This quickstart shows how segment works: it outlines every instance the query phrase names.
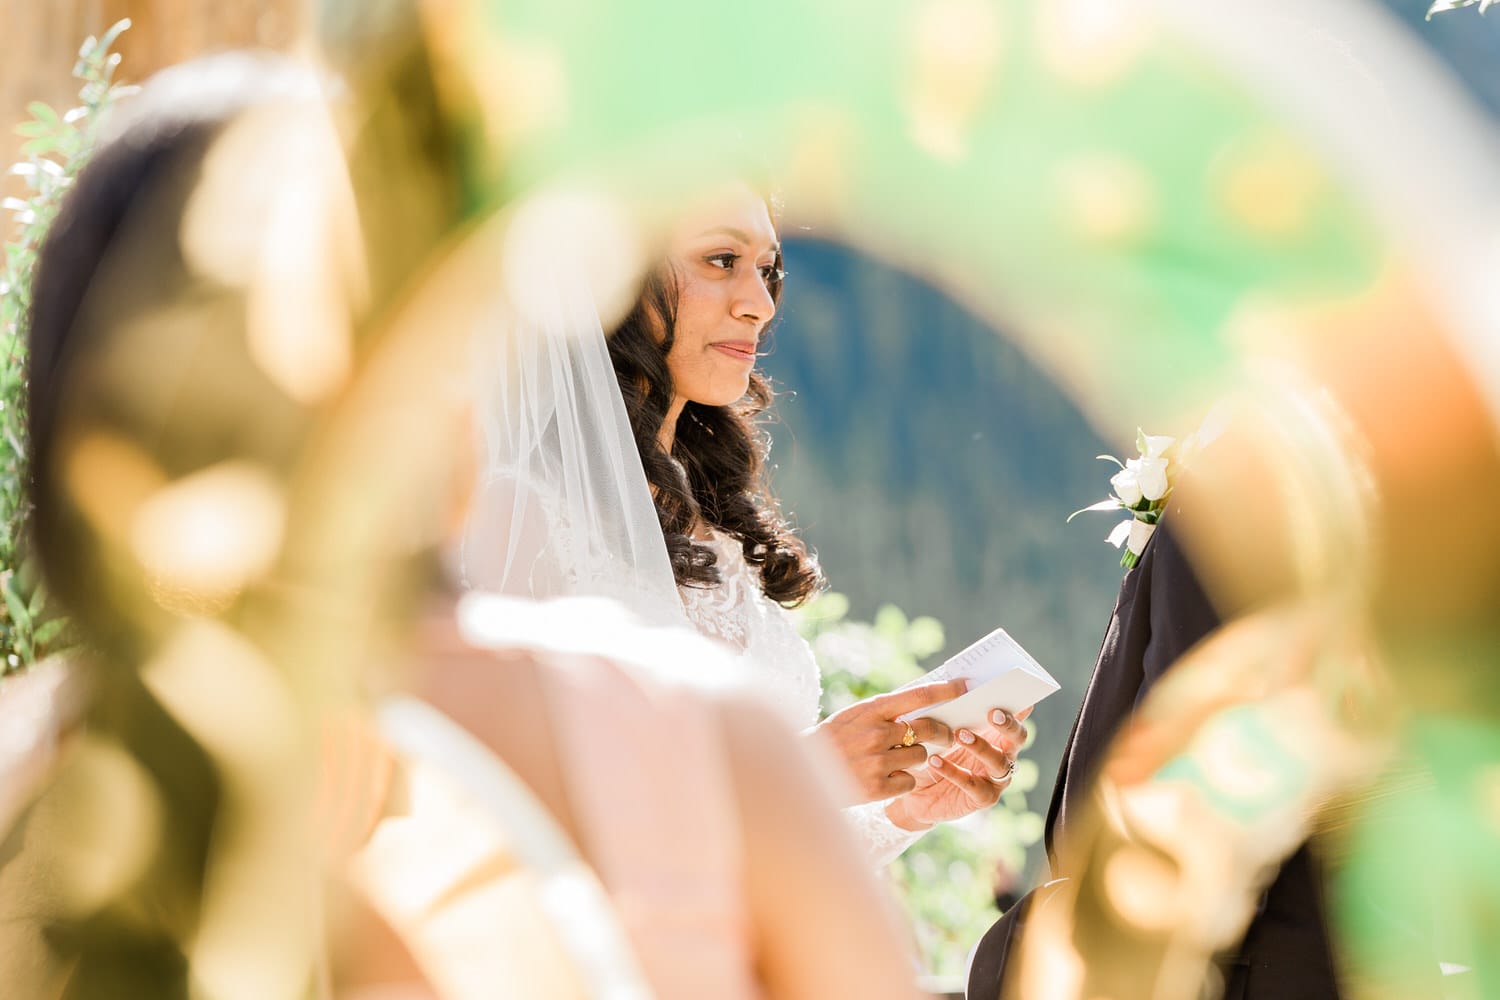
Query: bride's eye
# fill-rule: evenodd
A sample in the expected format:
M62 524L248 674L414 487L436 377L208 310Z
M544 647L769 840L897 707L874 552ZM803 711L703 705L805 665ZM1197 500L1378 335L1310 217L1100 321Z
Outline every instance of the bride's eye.
M781 283L786 276L785 270L778 267L773 263L760 266L758 270L763 281L768 286L773 286Z
M704 258L705 262L716 268L726 271L733 271L735 265L741 257L737 254L726 252L710 255Z

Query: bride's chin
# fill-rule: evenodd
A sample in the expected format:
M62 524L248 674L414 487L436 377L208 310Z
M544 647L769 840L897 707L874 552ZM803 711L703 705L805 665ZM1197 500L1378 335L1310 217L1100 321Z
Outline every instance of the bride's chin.
M715 407L723 407L732 405L744 397L749 389L749 379L748 375L736 382L715 386L715 392L705 394L706 398L697 400L701 405Z

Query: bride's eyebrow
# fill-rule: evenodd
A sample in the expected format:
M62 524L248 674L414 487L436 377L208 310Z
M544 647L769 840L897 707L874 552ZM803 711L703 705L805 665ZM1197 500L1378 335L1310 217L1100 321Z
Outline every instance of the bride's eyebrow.
M747 246L752 245L752 238L743 230L729 226L717 226L700 233L700 237L712 235L727 235ZM768 251L779 254L781 249L779 243L773 242L767 247Z

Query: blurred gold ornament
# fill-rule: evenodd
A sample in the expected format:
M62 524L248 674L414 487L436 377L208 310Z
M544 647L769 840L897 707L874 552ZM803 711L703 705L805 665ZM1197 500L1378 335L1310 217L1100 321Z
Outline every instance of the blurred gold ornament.
M57 904L68 914L86 914L117 897L144 875L158 848L161 831L161 803L156 785L135 759L116 742L85 733L66 757L43 803L37 835L45 837L51 857L48 865Z
M212 621L193 621L180 626L142 671L145 684L188 733L230 771L244 771L268 780L277 778L294 759L299 715L294 695L276 668L241 633Z
M1085 978L1086 967L1083 958L1072 944L1071 926L1047 937L1036 935L1035 945L1028 940L1018 979L1008 984L1004 996L1008 998L1041 996L1071 997L1080 995ZM1063 887L1058 893L1058 902L1071 897L1071 888ZM1072 924L1064 917L1061 923Z
M207 995L232 1000L299 995L317 941L314 922L316 866L311 817L314 769L305 766L311 758L311 718L275 665L238 632L220 624L200 620L186 624L173 634L143 671L143 681L159 701L215 761L223 780L222 828L205 877L203 922L190 948L195 978L205 986Z
M166 484L166 475L156 462L134 442L106 432L94 431L85 434L66 451L64 478L68 492L92 527L104 539L122 543L127 540L137 509Z
M1103 883L1106 896L1115 911L1130 924L1149 930L1158 931L1170 929L1183 919L1181 889L1174 866L1160 854L1138 846L1126 845L1112 854L1104 864Z
M308 101L259 108L236 119L216 141L205 162L203 178L191 198L180 229L184 257L195 272L247 292L247 344L250 357L281 390L300 403L313 404L329 397L345 383L351 370L353 315L368 299L360 232L350 184L333 124L324 110Z

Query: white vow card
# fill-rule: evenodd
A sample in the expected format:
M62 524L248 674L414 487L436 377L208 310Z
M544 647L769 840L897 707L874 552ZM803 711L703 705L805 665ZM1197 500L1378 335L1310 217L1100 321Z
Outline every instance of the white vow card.
M978 731L989 724L988 713L997 707L1013 713L1027 708L1060 689L1060 685L1013 639L1002 629L996 629L907 686L964 678L971 682L968 691L957 698L903 715L899 721L931 716L955 730L965 728Z

